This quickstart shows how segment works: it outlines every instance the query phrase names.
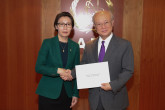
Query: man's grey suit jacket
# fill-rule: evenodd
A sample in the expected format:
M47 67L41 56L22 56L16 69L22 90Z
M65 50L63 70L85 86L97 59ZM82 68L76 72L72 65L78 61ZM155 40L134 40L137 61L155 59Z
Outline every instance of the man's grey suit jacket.
M125 108L129 105L127 89L126 88L126 82L130 79L133 74L134 70L134 61L133 50L130 42L114 35L113 36L109 44L104 57L103 61L108 61L109 66L110 76L111 81L110 84L112 88L112 90L110 91L104 91L103 89L99 88L93 88L89 89L89 97L90 109L92 110L96 110L98 104L99 98L100 95L103 106L105 109L106 110L121 110ZM86 44L82 59L81 64L96 63L98 62L98 39L100 38L96 38L96 39Z

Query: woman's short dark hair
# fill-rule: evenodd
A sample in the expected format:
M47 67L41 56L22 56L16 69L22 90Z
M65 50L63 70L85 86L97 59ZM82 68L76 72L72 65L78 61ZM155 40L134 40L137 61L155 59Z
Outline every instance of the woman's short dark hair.
M62 17L69 17L71 21L72 25L72 29L74 26L74 20L72 16L69 12L62 12L58 14L57 13L54 23L54 27L58 25L58 20Z

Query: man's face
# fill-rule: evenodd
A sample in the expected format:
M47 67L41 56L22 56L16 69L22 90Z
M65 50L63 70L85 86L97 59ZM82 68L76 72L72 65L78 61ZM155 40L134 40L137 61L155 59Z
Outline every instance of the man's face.
M101 39L105 39L111 34L113 27L113 22L115 21L111 20L111 16L109 12L103 11L100 12L96 13L94 17L94 23L97 33L103 38Z

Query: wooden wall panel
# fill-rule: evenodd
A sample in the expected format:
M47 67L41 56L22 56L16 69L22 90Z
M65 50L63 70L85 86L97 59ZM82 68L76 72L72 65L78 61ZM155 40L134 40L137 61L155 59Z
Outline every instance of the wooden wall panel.
M142 42L141 54L141 58L140 83L140 110L165 110L165 103L164 105L165 97L165 81L164 83L165 73L164 69L165 67L165 57L164 59L165 53L165 10L165 5L164 7L165 1L163 0L144 0L143 22Z
M132 43L134 54L134 74L132 78L128 81L127 86L129 96L129 100L130 104L128 108L128 110L139 110L139 96L140 78L140 56L141 46L142 28L142 15L143 7L142 0L124 0L124 6L123 23L123 38L127 39Z
M0 102L0 110L36 110L37 108L37 96L35 92L37 86L38 80L37 80L39 76L35 73L35 69L34 71L38 51L40 46L41 38L41 19L40 21L41 15L41 4L40 0L23 0L25 1L20 0L14 1L16 0L2 0L1 5L2 7L0 21L1 21L0 34L1 41L0 42L0 47L1 55L0 53L1 63L1 76L2 80L0 80L1 99Z
M42 2L42 10L41 8L42 12L42 40L46 38L50 38L54 36L55 34L54 21L56 16L60 11L61 13L61 0L41 0Z
M121 37L123 37L123 26L124 22L123 24L124 20L123 22L124 10L124 4L125 0L110 0L113 2L114 12L114 29L113 30L115 35Z
M0 77L1 75L0 84L0 99L1 97L0 104L0 109L6 110L7 106L7 93L6 95L7 91L7 72L6 74L7 68L7 61L6 63L7 55L7 49L6 45L7 41L6 37L3 36L6 36L7 33L5 33L6 31L6 27L7 29L6 24L7 23L6 16L7 16L6 12L5 8L6 10L7 4L6 6L6 1L4 0L2 2L1 0L0 7L0 27L1 25L0 30ZM5 9L5 12L2 11L4 11Z

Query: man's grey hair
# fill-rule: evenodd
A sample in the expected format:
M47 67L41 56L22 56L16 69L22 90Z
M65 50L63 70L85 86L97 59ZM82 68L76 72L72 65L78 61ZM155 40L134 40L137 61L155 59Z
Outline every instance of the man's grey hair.
M114 20L114 16L112 11L110 10L106 10L110 13L111 17L111 21ZM93 23L95 24L94 20L95 14L94 14L92 18ZM104 10L103 9L103 11L104 11ZM96 11L96 13L97 13L97 12Z

